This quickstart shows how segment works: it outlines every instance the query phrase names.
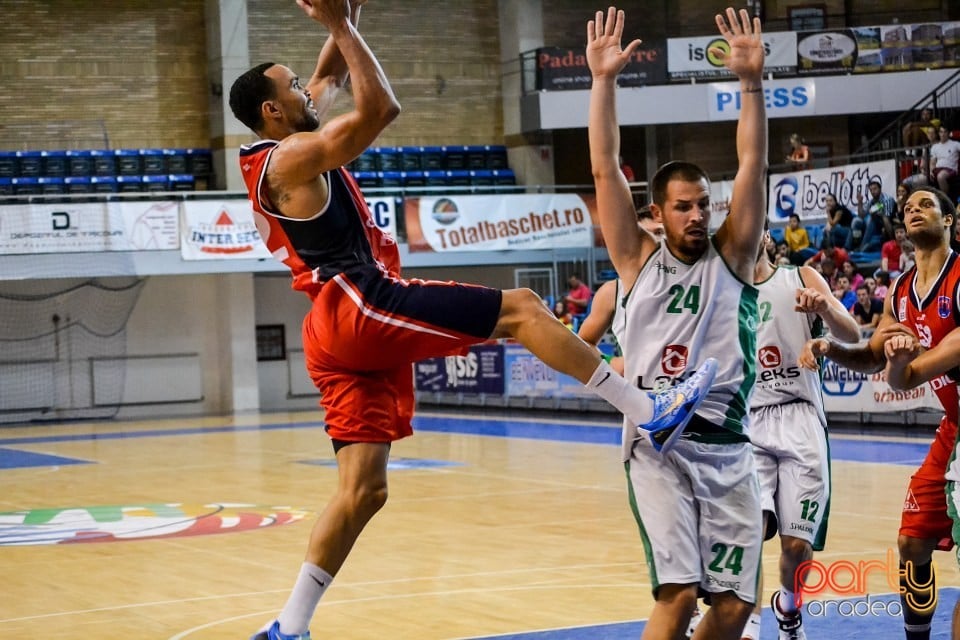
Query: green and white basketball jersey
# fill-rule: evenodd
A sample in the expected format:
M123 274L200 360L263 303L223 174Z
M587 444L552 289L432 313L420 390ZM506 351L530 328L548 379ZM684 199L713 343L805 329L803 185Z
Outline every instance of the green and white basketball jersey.
M727 266L711 241L707 251L697 262L689 264L677 259L662 242L641 269L636 282L628 296L624 310L625 323L617 336L625 356L625 377L642 389L649 391L663 390L685 378L710 357L718 359L718 370L713 387L696 414L718 427L747 437L748 402L754 384L756 356L757 291L752 285L743 283ZM625 445L633 440L630 425L625 425Z
M800 351L807 340L822 335L823 321L815 314L808 314L795 311L796 290L805 287L797 267L780 266L769 279L757 285L759 292L758 304L759 320L756 383L750 406L754 408L783 404L797 400L807 401L816 408L822 424L826 426L819 373L798 367L797 362Z

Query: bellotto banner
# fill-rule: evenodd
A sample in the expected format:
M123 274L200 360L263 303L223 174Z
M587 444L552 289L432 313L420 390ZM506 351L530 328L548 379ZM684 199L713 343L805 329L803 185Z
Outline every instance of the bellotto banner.
M536 89L552 91L559 90L578 90L589 89L591 85L591 75L583 48L543 47L536 50ZM654 84L663 84L666 80L666 47L664 41L650 42L645 40L632 54L631 59L616 80L620 87L636 87Z
M405 199L405 221L410 252L423 251L447 252L544 249L579 247L589 247L594 242L590 204L578 194L517 194L513 195L477 195L409 198Z

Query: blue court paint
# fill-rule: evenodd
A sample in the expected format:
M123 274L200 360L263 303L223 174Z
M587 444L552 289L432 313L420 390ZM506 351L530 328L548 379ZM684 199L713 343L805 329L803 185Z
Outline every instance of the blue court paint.
M89 464L89 461L52 455L5 448L0 448L0 469L8 469L32 467L39 467L84 464Z
M418 431L494 437L619 446L621 430L620 425L591 423L586 425L548 420L519 420L495 417L472 418L466 417L436 416L427 414L414 417L414 428ZM7 445L39 444L68 442L122 440L141 438L189 436L279 430L312 429L323 430L324 423L316 421L238 426L204 427L191 427L98 433L84 433L44 436L28 436L0 439L0 446ZM835 460L919 466L929 447L930 437L918 438L916 442L897 442L843 439L835 437L831 439L831 456Z
M881 595L832 601L820 607L820 603L804 603L804 627L808 638L821 638L833 640L861 640L866 637L875 640L901 640L904 636L902 617L889 614L899 612L899 597L894 595ZM547 630L491 636L478 636L469 640L620 640L624 638L639 638L645 626L645 621L627 622ZM939 604L932 623L931 640L950 640L950 620L954 604L960 594L960 589L951 587L939 589ZM776 637L777 625L772 612L768 607L762 611L761 631L762 637Z
M388 462L387 469L392 470L426 469L433 468L459 466L463 464L455 462L440 460L405 458L400 458L391 458ZM325 459L303 460L297 462L304 464L327 467L337 467L336 459Z

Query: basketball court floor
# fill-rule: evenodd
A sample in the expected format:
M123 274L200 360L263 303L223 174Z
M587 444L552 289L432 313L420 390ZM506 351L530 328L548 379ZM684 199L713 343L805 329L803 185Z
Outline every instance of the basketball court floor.
M0 636L156 640L245 639L282 607L301 563L310 526L335 486L336 471L319 412L205 418L36 425L0 428ZM312 627L314 638L450 640L459 639L577 640L639 637L653 604L639 534L627 503L624 473L619 457L619 429L612 416L548 418L520 411L501 415L422 411L416 421L417 435L393 445L388 505L370 524L317 611ZM907 478L924 456L929 438L832 435L833 493L827 549L816 558L848 592L810 595L806 624L810 638L902 639L902 624L890 580L882 570L859 571L860 561L896 571L895 542ZM958 569L952 554L936 555L941 588L933 638L949 638L949 615L958 596ZM774 588L778 549L773 541L764 548L766 600ZM764 639L777 637L769 608L764 613Z

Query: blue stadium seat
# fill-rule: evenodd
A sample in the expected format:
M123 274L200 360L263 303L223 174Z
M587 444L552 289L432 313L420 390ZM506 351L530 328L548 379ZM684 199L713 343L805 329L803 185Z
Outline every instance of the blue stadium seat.
M379 149L375 148L371 148L366 150L351 163L350 168L352 172L372 172L378 170L378 163Z
M443 148L439 146L426 146L421 148L421 168L424 170L440 170L444 169L444 163Z
M504 145L490 145L486 147L486 168L495 170L508 169L508 160L506 148Z
M467 154L467 146L442 146L444 162L444 167L448 170L462 170L466 168Z
M140 157L140 165L144 175L156 176L167 173L165 158L162 149L139 149L138 153Z
M399 148L399 162L401 171L419 171L423 169L422 162L422 147L416 146L403 146Z
M18 175L18 169L19 165L16 152L12 151L0 151L0 178L11 178Z
M169 191L169 175L144 175L142 178L142 190L146 192L165 192Z
M67 193L73 194L82 193L87 193L91 191L91 178L88 176L68 176L63 179Z
M470 172L465 170L450 170L446 172L447 184L452 187L459 187L470 186L471 182Z
M192 174L168 174L169 186L170 191L191 191L195 190L195 178Z
M784 228L770 228L769 231L771 237L775 242L779 243L784 241Z
M819 248L822 244L825 224L820 224L818 225L804 225L807 231L811 246Z
M41 175L49 177L65 177L67 169L66 151L41 151Z
M116 163L116 171L119 176L138 176L142 175L141 166L141 158L138 149L117 149L113 151Z
M67 164L66 175L73 177L88 177L93 175L93 162L90 150L68 150L66 153L66 160Z
M66 193L66 189L63 177L57 176L42 176L36 179L39 187L39 192L44 195L53 195Z
M128 175L118 175L116 181L117 191L123 193L142 192L144 187L142 176L138 175L134 176Z
M162 152L164 159L164 171L169 174L180 175L189 173L186 149L176 149L164 148Z
M196 177L206 177L212 175L212 157L210 149L200 148L186 148L187 162L187 172Z
M393 148L388 148L380 147L378 155L378 170L385 172L399 171L401 167L400 162L400 155L399 151Z
M93 149L89 151L92 161L92 167L93 175L98 176L116 176L116 160L112 150L102 149Z
M381 184L380 178L377 172L373 171L358 171L354 173L354 177L358 185L361 189L372 188L379 188Z
M12 179L13 181L13 177L4 176L0 176L0 196L9 196L14 194Z
M98 193L113 193L118 190L117 179L115 176L109 175L95 175L90 178L91 191Z
M398 189L402 187L402 173L399 171L382 171L378 173L381 188L393 188Z
M40 194L39 177L33 176L25 176L21 177L16 177L11 179L12 183L13 193L16 195L35 195Z
M17 175L20 177L39 177L42 172L41 151L17 151L18 169Z

